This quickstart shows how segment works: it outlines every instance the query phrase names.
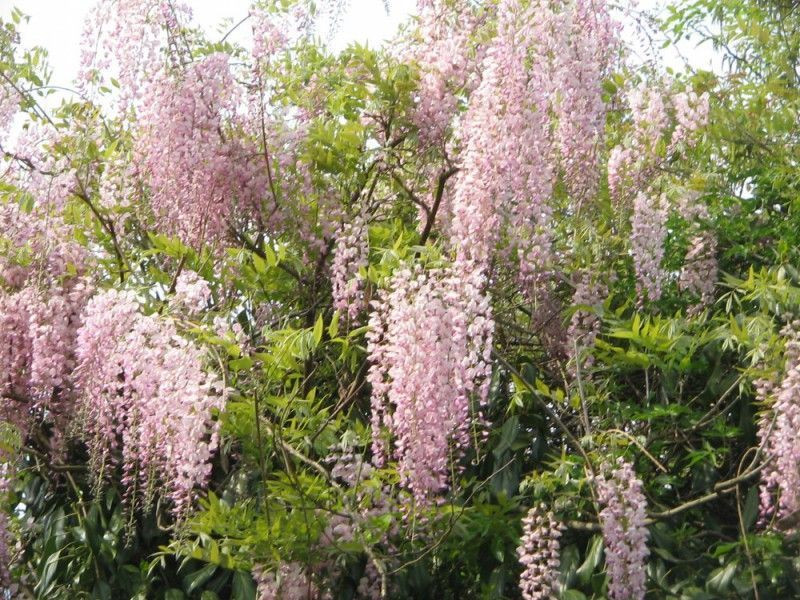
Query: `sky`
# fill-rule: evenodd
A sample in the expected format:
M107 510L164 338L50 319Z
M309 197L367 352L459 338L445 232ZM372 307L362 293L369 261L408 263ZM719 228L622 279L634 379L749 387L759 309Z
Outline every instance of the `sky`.
M30 22L21 26L22 43L26 46L41 46L49 50L49 61L54 74L52 83L69 85L77 72L80 58L80 38L85 18L96 0L0 0L0 15L7 17L15 6L30 17ZM416 0L390 0L388 10L382 0L350 0L337 33L331 41L333 48L342 48L354 40L375 46L396 32L399 25L409 17L416 4ZM193 11L196 22L209 32L216 32L219 24L227 17L237 22L247 15L251 0L187 0Z
M31 20L20 28L24 46L40 45L48 49L53 73L52 84L69 86L78 70L81 34L84 20L96 0L0 0L0 15L7 17L13 7L19 7ZM376 46L396 32L399 25L415 11L416 0L373 0L344 0L348 5L336 34L329 42L335 50L355 41ZM195 21L210 33L215 33L225 17L237 22L247 14L251 0L187 0L194 13ZM708 46L697 48L691 42L683 45L679 52L674 48L666 48L660 52L666 64L679 71L683 65L681 56L688 57L694 67L718 69L719 60ZM661 10L667 4L664 0L638 0L638 9ZM630 35L631 28L626 28L625 36L629 44L635 42ZM335 0L320 0L329 3Z

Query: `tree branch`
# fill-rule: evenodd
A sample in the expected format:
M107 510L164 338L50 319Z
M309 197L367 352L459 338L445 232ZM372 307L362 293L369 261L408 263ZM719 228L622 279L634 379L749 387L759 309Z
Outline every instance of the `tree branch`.
M120 282L123 284L127 270L124 259L113 222L102 214L91 200L80 178L76 174L76 180L78 187L71 191L74 195L83 201L89 208L101 225L107 232L111 238L114 251L118 265Z
M425 227L420 237L419 246L425 245L432 230L441 202L446 184L450 177L457 173L460 169L453 167L439 173L436 190L433 204L429 212Z

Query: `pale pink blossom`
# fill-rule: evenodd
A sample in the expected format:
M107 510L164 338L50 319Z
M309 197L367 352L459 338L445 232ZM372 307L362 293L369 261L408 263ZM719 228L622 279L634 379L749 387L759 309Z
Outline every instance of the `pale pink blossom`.
M361 270L367 268L369 249L367 226L360 217L353 221L342 224L336 235L331 268L331 279L334 308L343 312L351 322L355 322L358 316L366 307L364 288L365 282Z
M183 270L176 279L175 288L175 292L170 302L174 307L186 309L191 314L195 314L201 312L208 307L212 299L212 293L208 282L193 271Z
M412 269L402 268L393 275L389 288L374 302L368 337L368 349L371 364L368 379L372 386L372 416L374 460L379 466L390 454L397 458L401 482L411 490L418 501L423 502L447 488L452 458L457 460L470 443L472 428L481 423L480 407L486 400L488 380L491 371L490 358L493 323L489 302L483 290L485 283L479 270L444 269L424 271L416 267ZM387 433L392 437L393 452L388 449Z
M605 549L606 567L609 579L609 597L613 600L641 600L646 596L646 562L649 555L647 544L649 534L646 525L646 501L642 488L642 482L636 475L631 464L620 457L614 466L604 465L595 481L598 500L602 508L599 515Z
M256 565L253 569L253 575L257 585L257 600L317 600L321 598L320 593L309 572L302 564L295 562L282 562L276 570L270 570L260 565Z
M761 511L766 516L775 515L779 518L795 515L800 509L800 437L796 434L800 428L800 321L795 321L783 327L781 334L785 340L783 376L781 381L774 385L764 381L760 382L760 395L763 401L771 400L772 404L767 414L759 423L759 435L765 457L770 460L762 471L761 492Z
M154 494L156 483L164 485L176 516L183 517L190 506L195 488L205 484L211 472L210 461L218 443L218 425L214 415L224 407L224 392L215 377L205 370L202 350L194 343L179 335L173 321L153 315L144 316L132 293L110 290L94 296L87 306L82 327L78 332L76 377L85 434L96 476L107 476L108 467L121 463L129 501L149 503Z
M635 197L631 222L631 249L637 281L637 290L640 301L648 300L655 301L661 297L662 289L668 274L662 266L665 251L664 246L667 235L666 221L668 214L667 200L665 196L653 196L645 192L641 192Z
M692 308L694 313L711 304L713 300L718 271L717 259L715 253L716 239L713 233L706 231L693 236L681 270L678 285L680 291L689 293L699 298Z
M531 508L523 520L523 533L517 552L518 559L523 568L519 583L520 590L524 600L545 600L555 597L558 592L558 581L560 562L560 539L564 526L543 506Z
M594 364L594 358L591 353L595 340L600 332L601 321L594 309L605 301L608 295L608 286L603 282L593 278L587 273L583 273L577 283L572 300L572 306L579 307L572 315L567 332L567 353L569 357L569 371L573 377L577 377L580 372L581 377L587 377L586 371Z
M236 115L238 88L231 73L227 55L219 53L207 56L187 67L179 78L165 71L156 74L144 97L138 118L139 130L135 146L134 161L142 178L151 191L150 203L160 232L176 236L193 247L205 245L217 246L230 236L238 215L255 217L260 211L260 201L267 189L267 178L257 149L225 133L225 115Z

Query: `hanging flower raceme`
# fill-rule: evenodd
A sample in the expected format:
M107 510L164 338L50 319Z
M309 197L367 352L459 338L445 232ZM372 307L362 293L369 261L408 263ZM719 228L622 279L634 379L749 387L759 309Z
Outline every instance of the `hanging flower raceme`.
M365 308L364 280L359 270L368 266L369 245L366 225L360 217L352 222L344 223L336 234L333 261L331 267L331 278L334 308L343 312L353 322Z
M256 565L253 569L253 576L257 585L256 596L258 600L318 600L321 596L317 587L308 571L302 564L295 562L281 563L276 573L260 565Z
M252 58L257 71L274 57L279 51L285 47L288 41L287 33L282 25L286 25L285 21L280 23L275 13L265 10L261 7L253 6L250 11L252 26L253 43L251 53Z
M76 185L76 171L74 166L58 147L73 135L91 135L84 132L60 132L46 125L34 123L25 128L4 148L24 160L15 160L3 172L3 181L24 191L37 203L34 212L40 218L52 218L57 227L61 225L58 215L62 210ZM30 217L22 215L23 224L39 231L43 227ZM52 236L47 242L52 244L62 242ZM15 231L19 227L13 223L9 231ZM10 210L12 206L5 206L2 211Z
M606 111L601 85L608 73L616 45L615 28L604 6L580 2L570 7L547 0L523 5L517 0L504 0L498 8L498 32L485 53L480 83L470 97L468 109L460 125L462 152L452 205L453 221L452 236L461 256L485 265L505 232L509 248L516 249L521 279L526 288L547 275L552 267L551 231L552 209L550 201L559 167L571 194L578 203L596 192L599 168L598 149L602 142Z
M29 326L32 344L31 349L30 382L31 392L34 397L43 399L50 396L54 389L64 390L69 387L68 377L75 367L75 358L73 352L77 331L80 325L80 314L94 289L84 278L65 279L61 287L48 289L46 297L42 292L30 308Z
M645 188L650 180L657 174L657 167L669 157L680 155L697 142L697 132L708 124L709 98L707 92L699 96L693 92L679 92L672 94L663 89L663 85L643 83L629 92L628 99L632 120L632 130L621 143L612 149L608 161L608 182L612 197L618 200L629 197Z
M552 152L547 108L549 83L545 84L548 74L537 71L539 57L548 51L539 41L548 25L548 13L538 13L536 2L524 10L516 0L505 0L498 9L498 33L487 50L483 65L483 78L470 98L469 107L461 125L462 144L461 171L457 176L452 207L453 219L452 236L461 260L473 261L476 265L486 265L500 238L501 226L508 224L512 232L509 237L519 250L520 269L525 279L542 270L550 255L550 241L547 227L552 212L548 202L555 177L551 163Z
M599 153L602 147L606 118L607 106L603 99L602 82L609 76L616 51L619 46L617 35L618 25L611 19L606 2L577 0L572 7L559 15L563 24L551 31L553 70L553 107L557 120L555 135L561 158L564 181L570 194L578 206L596 193L600 174Z
M678 205L679 213L689 224L692 235L689 246L678 281L678 288L683 292L687 292L698 299L690 309L690 313L695 313L710 305L714 297L714 291L718 273L718 265L716 255L717 242L715 233L704 226L703 222L710 219L709 209L699 201L699 193L687 193L682 196Z
M3 82L0 86L0 137L0 141L7 134L13 122L15 116L19 110L20 96L13 87Z
M390 286L374 303L374 310L371 316L368 348L371 365L368 379L372 386L373 449L375 462L380 465L389 455L384 428L391 434L402 483L409 488L420 503L446 488L452 459L458 459L469 444L471 428L483 419L473 408L483 404L487 397L493 324L489 302L483 291L485 283L479 270L439 269L425 271L416 267L399 269L392 278Z
M164 70L157 74L153 83L148 87L138 120L140 131L136 139L134 160L151 193L150 201L159 231L180 237L184 242L195 247L220 244L228 235L235 219L258 219L267 184L257 149L239 141L231 134L225 132L225 117L236 117L238 90L229 67L227 55L219 53L210 55L189 66L178 76Z
M613 148L609 157L608 168L609 188L613 198L621 198L643 188L652 174L651 169L659 161L658 150L659 143L666 134L670 123L669 115L664 100L664 92L660 87L649 85L645 81L630 91L627 98L632 118L632 131L623 143Z
M182 37L181 27L187 26L191 20L191 11L186 3L174 0L99 0L90 13L84 25L82 40L80 71L78 78L79 89L88 94L92 85L106 83L104 77L115 78L120 89L118 101L121 109L126 110L131 107L150 85L151 79L167 65L175 66L187 60L187 48Z
M687 292L699 298L697 302L691 310L695 312L709 305L713 300L718 271L718 265L715 253L716 241L715 236L710 232L703 232L692 237L689 248L682 267L678 284L679 289L683 292Z
M28 317L26 307L30 298L30 290L16 293L0 295L0 394L3 400L3 419L8 420L21 417L25 410L18 404L24 396L28 386L26 376L29 369L31 348Z
M692 135L707 125L709 116L709 97L707 92L699 96L693 91L677 93L673 98L673 103L675 110L676 127L673 132L670 144L673 150L677 149L682 145L690 144Z
M570 7L546 0L523 6L516 0L504 0L498 8L498 31L485 54L481 81L469 99L469 106L460 127L462 145L461 172L457 179L453 203L454 224L453 236L465 256L483 263L499 240L502 228L508 226L510 245L517 249L521 278L528 285L546 273L551 259L550 223L552 212L549 202L559 164L567 187L578 204L596 191L599 168L598 153L605 124L606 106L602 98L602 81L608 74L616 45L616 33L604 3L578 2Z
M0 511L0 592L11 591L13 586L10 569L12 558L11 554L12 538L9 526L9 517L4 511Z
M366 482L374 475L374 468L358 453L344 444L332 447L325 461L330 467L330 474L344 492L343 503L338 512L327 514L325 526L316 542L306 548L317 553L317 558L308 557L305 563L283 560L272 566L259 563L253 564L252 573L258 587L257 597L272 600L296 599L301 600L315 600L333 597L344 581L349 579L350 573L342 562L331 557L330 552L343 546L361 543L375 544L371 522L375 518L391 516L394 504L390 505L392 494L388 486L377 489ZM357 598L379 600L383 597L381 593L381 577L373 559L368 557L357 586ZM392 548L389 535L396 528L392 528L379 539L382 546Z
M210 460L218 444L218 427L213 414L223 408L224 393L219 382L203 368L203 352L197 345L178 335L174 322L154 315L144 316L132 293L110 290L93 297L86 309L83 326L78 334L76 371L84 429L96 474L102 476L107 468L121 463L129 500L134 504L140 500L146 504L152 499L156 482L166 486L176 515L181 517L190 505L194 488L205 484L210 474Z
M196 314L207 308L212 298L212 293L209 285L207 281L194 272L183 270L177 278L175 284L175 294L170 300L170 304L176 308L183 308L190 314Z
M639 192L634 201L632 220L631 249L637 280L637 290L641 302L646 298L651 301L656 301L661 297L662 287L668 275L661 264L664 256L664 245L667 235L666 221L668 214L667 200L665 196L653 197L644 192Z
M412 58L419 64L421 72L417 101L412 118L419 130L420 137L425 144L437 144L444 140L446 131L457 114L458 104L458 93L464 89L474 87L476 61L470 55L468 46L470 37L475 31L479 22L470 7L462 1L450 6L438 1L430 2L418 2L421 43L414 44Z
M56 218L37 206L29 213L15 205L3 204L0 208L0 242L7 250L0 258L0 419L13 423L24 436L34 421L46 420L51 426L50 441L51 449L58 449L66 418L72 413L73 389L71 375L75 365L74 348L82 310L93 289L85 275L88 257L84 248L70 240L72 231Z
M331 464L330 471L332 478L344 485L347 491L343 504L349 515L331 514L318 542L320 548L336 548L343 544L363 543L368 539L374 544L370 535L370 523L377 518L385 519L392 518L395 511L391 489L387 485L377 488L365 483L374 473L374 468L359 454L354 452L344 444L334 448L326 461ZM368 558L358 585L358 598L379 600L381 596L381 578L373 558ZM328 589L336 589L337 583L345 575L340 563L328 559L314 566L314 572L319 573L324 571ZM389 537L397 533L394 525L381 536L379 543L384 548L396 549Z
M646 500L643 493L641 480L637 478L632 465L620 457L614 466L604 465L595 481L598 500L602 508L599 515L605 549L607 571L609 579L609 595L612 600L639 600L644 598L646 590L646 562L649 552L647 545L648 533L646 525Z
M759 432L765 456L769 461L762 471L761 494L761 509L764 516L774 515L779 518L794 517L800 510L800 439L797 434L800 429L800 321L794 321L783 328L781 332L786 341L784 354L785 358L784 376L779 386L771 386L761 383L765 396L770 395L774 399L771 410L759 423Z
M519 586L524 600L543 600L555 597L557 593L560 559L560 542L563 526L544 506L531 508L523 520L523 534L516 552L523 569L520 579Z

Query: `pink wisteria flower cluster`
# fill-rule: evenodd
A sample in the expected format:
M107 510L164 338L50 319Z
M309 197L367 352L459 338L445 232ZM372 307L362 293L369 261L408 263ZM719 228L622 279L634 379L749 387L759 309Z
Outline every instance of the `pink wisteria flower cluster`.
M614 600L642 600L646 595L646 561L649 555L647 543L649 535L646 524L646 503L641 480L637 477L632 464L620 457L614 466L604 465L595 481L598 500L602 508L599 514L605 549L607 571L609 579L609 596Z
M7 171L15 202L0 202L0 417L38 446L22 456L58 460L74 438L89 474L81 485L120 483L125 507L134 517L163 497L178 525L213 529L207 539L224 538L234 568L251 568L259 600L333 598L331 582L348 577L358 596L380 599L402 553L416 550L440 525L447 494L470 510L485 484L493 503L497 485L515 488L505 496L513 503L549 458L592 469L583 443L612 421L575 384L591 369L586 389L607 404L618 388L593 379L618 370L614 351L593 356L607 308L618 328L675 288L699 300L688 315L714 302L717 244L698 196L686 193L678 203L666 169L700 142L709 111L709 96L646 82L630 90L624 107L605 84L623 58L619 29L607 0L419 0L419 27L408 56L356 47L339 54L298 38L310 31L313 8L256 2L229 41L210 42L191 23L188 4L169 0L103 0L90 19L80 81L81 101L99 108L80 129L52 133L40 122L20 133L16 147L26 158ZM599 505L609 596L615 600L645 598L649 534L643 485L631 463L621 457L589 480ZM773 419L762 423L763 448L775 464L764 469L761 503L782 518L800 510L800 403L800 323L788 327L785 378L771 389ZM563 523L543 504L522 518L520 594L527 600L558 597ZM208 484L237 501L259 488L240 506L264 539L232 540L225 523L189 519L197 491ZM680 273L664 266L673 219L690 244ZM507 420L493 459L472 450L489 440L487 410ZM284 549L281 529L302 511L308 539ZM0 510L0 589L8 576L8 517ZM449 532L411 562L439 568ZM12 111L13 96L0 83L0 120ZM249 50L234 40L247 20L253 33ZM0 460L0 495L14 474ZM482 483L473 482L500 465L501 452L514 458ZM639 305L618 296L635 282ZM106 95L119 101L106 117L101 108ZM360 455L342 442L352 436L365 451ZM336 334L338 314L349 324L342 336ZM628 341L623 334L614 339L621 357ZM618 144L608 152L607 128ZM168 551L185 554L180 539ZM406 523L413 535L398 542Z
M517 552L518 559L523 568L519 583L520 590L524 600L543 600L555 597L558 593L558 580L560 564L560 539L564 526L543 506L535 506L530 509L522 521L523 533Z
M604 4L577 2L569 5L547 0L528 3L506 0L497 7L498 31L486 49L481 65L481 77L458 127L462 149L452 200L452 237L460 258L486 266L498 247L506 246L502 255L516 255L520 277L526 290L550 276L558 259L552 249L553 192L559 176L566 184L573 207L577 208L597 190L606 111L601 86L614 61L618 45L615 25Z
M331 283L334 308L342 312L351 322L355 322L358 316L366 307L366 301L364 291L364 278L360 271L368 266L369 244L366 224L360 217L350 222L343 223L337 232L333 258L331 266Z
M654 196L641 191L634 200L631 239L631 248L637 280L637 289L640 300L646 299L653 301L660 299L668 274L662 265L665 251L664 246L667 235L668 202L665 195Z
M84 322L77 339L77 386L80 391L80 409L96 472L102 475L115 465L119 454L130 501L149 503L154 496L156 483L166 486L176 515L181 516L190 507L194 488L205 484L211 471L210 460L218 444L216 413L224 407L225 394L220 382L204 368L203 349L178 334L174 322L156 315L144 316L132 293L110 290L94 296L87 305Z
M460 95L476 84L477 51L473 56L470 51L470 39L481 20L467 4L457 4L454 8L439 0L418 0L421 43L412 45L413 54L411 58L417 61L421 68L418 96L413 118L419 129L421 137L426 144L441 144L457 113Z
M594 363L594 358L590 352L601 329L602 323L594 309L605 301L608 295L608 285L601 280L593 278L590 273L582 273L576 285L572 300L573 306L579 307L572 316L567 331L567 354L569 358L569 370L572 376L586 377L586 372Z
M632 120L631 130L621 143L612 148L608 161L608 185L613 198L621 200L632 196L634 192L646 189L656 175L660 166L698 143L698 135L708 123L709 97L707 93L698 96L694 91L669 92L656 82L643 82L629 92L628 99Z
M689 225L691 236L687 253L678 279L678 288L696 297L697 301L690 311L696 313L711 304L714 298L715 283L718 275L717 244L716 235L704 224L710 220L708 208L700 202L697 193L685 193L679 203L679 212Z
M173 306L187 310L191 314L199 313L207 308L212 300L212 291L207 281L196 273L192 271L184 270L180 274L176 279L175 286L175 292L170 301Z
M517 1L509 0L499 6L498 33L488 48L483 62L481 82L473 93L461 127L462 141L461 171L457 176L453 200L453 236L461 258L487 265L500 238L501 225L508 214L516 227L524 227L533 235L519 236L519 240L531 240L520 263L540 269L549 256L549 241L545 230L551 213L549 203L554 177L551 161L552 141L548 134L547 89L542 89L544 74L533 77L528 65L529 53L540 57L548 51L536 44L539 39L533 26L547 27L547 19L535 20L531 18L535 6L526 10Z
M716 256L716 239L712 233L707 231L696 234L691 238L689 248L685 258L678 283L679 289L694 295L699 298L696 308L701 308L710 304L713 300L718 271L718 264Z
M8 516L4 511L0 511L0 590L6 589L14 593L14 584L11 577L13 537L10 526L10 520ZM12 482L12 464L10 452L4 449L0 449L0 499L10 491Z
M117 82L119 87L118 106L123 111L127 111L137 103L154 76L165 68L185 59L187 47L180 28L191 20L191 10L187 3L170 0L127 0L123 2L97 2L85 23L82 39L80 70L78 81L80 88L85 94L90 94L102 84Z
M4 81L0 85L0 135L5 135L8 129L12 126L14 118L18 111L21 98L13 86Z
M552 46L550 50L553 58L553 109L557 119L555 139L559 151L564 181L577 206L591 199L598 190L601 153L603 147L607 108L603 95L602 85L614 66L620 46L618 36L620 25L611 17L607 3L588 0L576 0L572 6L555 17L552 33L548 37Z
M363 543L365 536L371 535L370 519L391 516L393 507L388 503L392 493L386 488L374 490L368 481L374 474L375 468L357 452L343 444L335 446L325 462L330 464L330 476L347 491L342 509L328 516L326 526L312 547L322 555L343 546ZM338 561L324 558L305 564L295 561L282 561L272 568L257 562L251 571L258 586L258 598L312 600L332 600L336 593L334 586L345 574L343 567ZM357 597L366 600L378 600L382 599L382 578L374 560L368 557L357 583ZM388 532L380 541L388 547L390 543Z
M0 512L0 590L11 590L13 584L9 568L12 562L11 550L12 544L12 537L9 528L9 519L5 512Z
M375 475L375 468L361 455L343 445L333 451L328 462L332 463L330 475L346 486L347 494L344 505L348 515L331 515L319 539L320 548L332 549L342 544L363 542L371 533L371 524L375 519L395 521L394 513L398 510L389 486L376 487L368 481ZM368 556L357 587L358 597L367 600L380 600L382 596L382 578L373 558ZM329 559L322 565L329 575L330 580L338 580L342 574L342 567ZM393 524L381 537L381 543L386 549L396 550L391 538L397 534L397 527Z
M368 379L372 386L373 453L376 464L381 465L388 458L396 456L402 483L410 489L418 501L423 502L446 488L453 458L458 459L471 443L472 427L479 424L488 389L493 322L489 302L483 291L485 281L479 271L458 272L449 268L425 270L417 267L397 269L389 286L373 304L368 337L368 350L371 364ZM386 438L387 433L391 434L393 450Z
M296 562L281 563L277 572L270 570L258 565L253 570L253 574L257 587L256 596L258 600L318 600L322 597L308 570L304 565Z
M800 510L800 440L796 434L800 425L800 321L793 321L782 329L781 334L785 340L783 377L778 384L763 379L758 386L762 400L772 400L771 408L759 422L759 435L764 454L769 459L762 472L760 495L762 516L774 516L780 519L795 516Z
M0 243L9 249L0 259L0 399L0 413L3 419L16 425L22 432L26 432L35 420L44 418L57 425L51 443L55 450L60 444L59 437L71 412L74 398L73 382L70 377L76 363L74 351L76 334L81 325L81 313L93 287L85 275L89 257L85 249L70 239L69 228L55 216L48 219L38 210L28 213L16 205L4 204L0 206Z
M216 245L230 236L230 229L236 220L237 208L246 215L258 214L267 189L267 177L260 165L258 149L226 134L224 116L235 116L239 99L226 54L219 53L210 55L187 67L178 75L168 72L160 72L144 94L138 117L140 129L136 144L134 161L140 174L151 191L151 205L159 230L179 237L188 244L197 247L204 244Z
M176 515L189 507L195 487L204 484L210 472L210 460L218 441L213 413L222 409L224 398L222 387L205 369L204 350L179 335L173 320L142 314L132 293L113 290L97 294L87 272L92 258L84 247L72 240L71 229L54 215L45 214L48 204L27 212L12 204L0 205L1 243L10 250L0 257L0 414L4 421L14 424L24 437L34 427L46 426L49 453L58 461L66 437L79 432L91 449L98 477L116 464L118 451L131 497L153 498L156 480L167 485ZM197 294L207 294L201 283L186 276L178 284L179 296L197 305Z

